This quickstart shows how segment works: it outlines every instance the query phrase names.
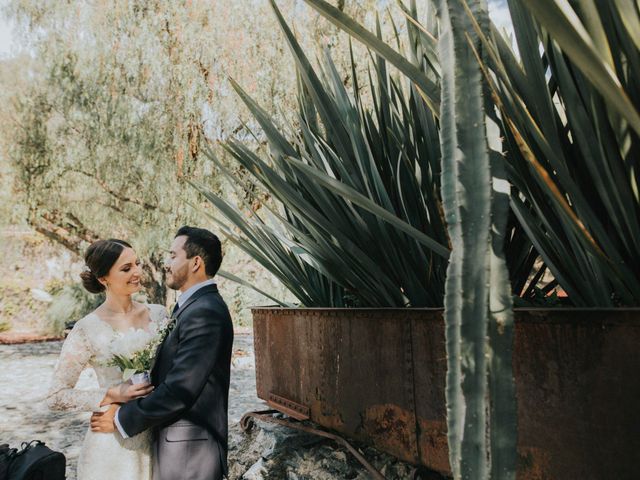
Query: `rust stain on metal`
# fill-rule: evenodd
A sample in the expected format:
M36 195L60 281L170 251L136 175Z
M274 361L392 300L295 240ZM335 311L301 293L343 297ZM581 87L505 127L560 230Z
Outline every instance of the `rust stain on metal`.
M381 445L387 451L399 457L407 458L409 453L412 461L416 461L415 413L411 411L399 408L397 405L389 404L368 406L364 411L362 426L363 430L367 437L371 439L376 446Z
M327 404L318 399L312 403L310 411L311 411L311 418L315 419L316 422L324 426L341 432L345 432L345 422L337 411L330 410L327 405Z
M419 454L422 463L430 466L430 468L439 472L450 473L447 438L447 429L445 421L430 421L419 417L418 426L418 443L420 450Z
M550 461L550 452L537 448L529 447L531 448L518 448L518 464L517 468L518 474L518 480L547 480L553 478L557 478L551 472L549 467ZM557 453L561 455L562 452Z

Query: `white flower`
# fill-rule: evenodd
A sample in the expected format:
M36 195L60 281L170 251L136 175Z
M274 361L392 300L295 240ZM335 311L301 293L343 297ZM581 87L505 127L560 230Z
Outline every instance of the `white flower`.
M132 358L135 353L144 350L155 338L157 334L154 332L148 332L142 329L137 329L131 328L120 335L113 340L111 347L111 351L113 355L117 355L128 359Z

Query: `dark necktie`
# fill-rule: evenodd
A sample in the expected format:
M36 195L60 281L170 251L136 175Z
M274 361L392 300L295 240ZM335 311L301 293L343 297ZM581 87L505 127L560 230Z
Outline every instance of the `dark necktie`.
M174 318L176 313L179 309L179 304L176 302L171 313L171 317Z

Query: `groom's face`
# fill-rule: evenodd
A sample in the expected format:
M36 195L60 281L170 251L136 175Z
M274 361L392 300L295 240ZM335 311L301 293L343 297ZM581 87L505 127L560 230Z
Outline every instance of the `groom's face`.
M187 281L188 280L191 264L183 247L187 238L186 236L177 236L174 240L171 246L168 258L165 265L167 275L166 282L168 287L175 290L180 290Z

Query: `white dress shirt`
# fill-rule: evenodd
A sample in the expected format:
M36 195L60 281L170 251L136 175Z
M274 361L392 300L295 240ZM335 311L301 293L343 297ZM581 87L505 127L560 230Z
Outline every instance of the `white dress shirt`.
M209 285L217 285L213 279L209 279L199 283L192 286L188 289L179 295L177 302L179 308L199 289Z
M217 285L213 279L208 279L208 280L198 283L192 286L185 291L181 293L177 300L178 308L182 307L187 300L199 289L209 285ZM122 427L118 419L119 409L116 412L114 419L114 422L118 430L124 439L129 437Z

